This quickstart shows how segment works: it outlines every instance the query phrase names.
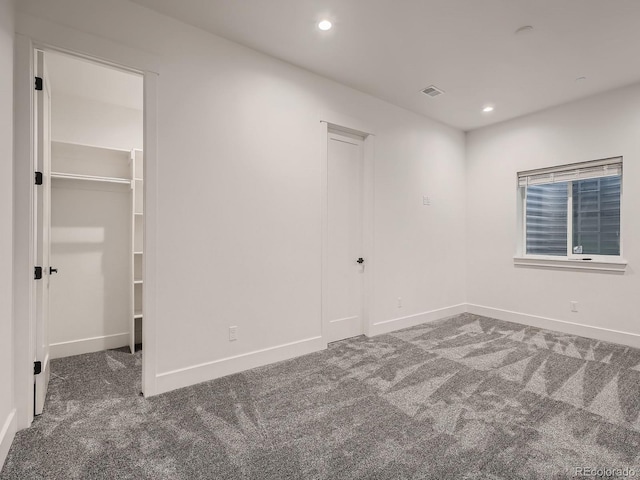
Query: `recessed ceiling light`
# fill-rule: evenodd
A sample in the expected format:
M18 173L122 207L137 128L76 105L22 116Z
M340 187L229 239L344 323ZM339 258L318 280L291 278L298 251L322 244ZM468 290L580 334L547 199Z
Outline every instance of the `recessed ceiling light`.
M332 27L332 23L328 20L323 20L318 23L318 28L321 30L326 31L331 29Z
M483 108L482 111L486 113L492 112L494 109L494 107L489 105Z
M530 25L526 25L519 28L515 31L515 34L518 35L529 33L533 31L534 27Z

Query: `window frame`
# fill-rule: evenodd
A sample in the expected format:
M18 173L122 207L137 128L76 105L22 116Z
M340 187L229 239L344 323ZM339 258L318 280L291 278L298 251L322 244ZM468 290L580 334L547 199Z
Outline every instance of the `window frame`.
M518 266L564 268L624 272L627 263L623 256L623 233L622 223L624 206L623 167L623 157L619 156L591 162L582 162L528 171L517 172L516 176L517 202L517 210L518 220L517 224L518 238L516 253L514 257L514 263ZM547 173L566 172L584 167L608 164L619 164L621 181L620 194L620 249L618 255L578 254L573 254L573 184L581 178L567 180L567 242L566 255L549 255L527 254L527 185L521 185L520 179L525 176ZM606 176L602 176L593 178L601 178Z

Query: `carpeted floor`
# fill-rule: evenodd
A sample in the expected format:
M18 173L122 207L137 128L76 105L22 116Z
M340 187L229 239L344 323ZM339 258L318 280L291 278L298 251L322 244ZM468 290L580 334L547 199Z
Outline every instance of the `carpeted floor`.
M640 477L640 350L465 314L449 319L369 339L361 337L332 344L328 350L146 399L139 396L140 354L111 351L55 360L45 413L27 430L19 432L0 475L0 479L447 479L530 479L577 478L575 468L633 468Z

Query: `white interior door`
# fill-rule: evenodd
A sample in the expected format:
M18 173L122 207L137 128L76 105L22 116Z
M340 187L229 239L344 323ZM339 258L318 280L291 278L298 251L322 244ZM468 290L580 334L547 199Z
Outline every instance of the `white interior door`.
M51 95L45 63L45 54L41 51L36 51L35 60L35 67L36 77L42 79L42 90L34 90L35 119L36 123L35 142L35 171L42 173L42 185L35 185L34 212L34 262L36 266L41 268L41 279L35 279L35 312L36 316L35 333L35 355L34 362L40 362L41 373L35 375L35 386L34 415L42 414L50 375L48 324L49 324L49 288L51 272L50 257L50 202L51 194L50 171L51 147L50 130L50 115Z
M327 315L328 341L331 342L363 334L363 278L365 267L363 255L362 203L363 181L363 138L342 133L329 132L327 150L327 187L328 191L327 216L327 296L326 301Z

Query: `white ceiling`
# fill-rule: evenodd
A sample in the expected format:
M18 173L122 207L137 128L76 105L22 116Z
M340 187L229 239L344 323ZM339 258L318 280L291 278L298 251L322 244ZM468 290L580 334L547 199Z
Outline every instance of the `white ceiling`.
M628 84L640 81L640 0L180 0L131 0L142 5L389 101L398 105L464 130L469 130ZM426 97L419 91L433 83L447 93L437 98ZM315 26L321 18L329 18L335 25L330 32L322 32ZM525 25L533 25L534 31L517 36L514 31ZM495 111L487 115L480 111L488 103L495 104ZM581 76L587 77L585 81L575 82Z
M74 57L52 52L48 52L46 57L48 74L53 96L61 94L68 95L139 110L143 110L143 82L141 76L129 73Z

